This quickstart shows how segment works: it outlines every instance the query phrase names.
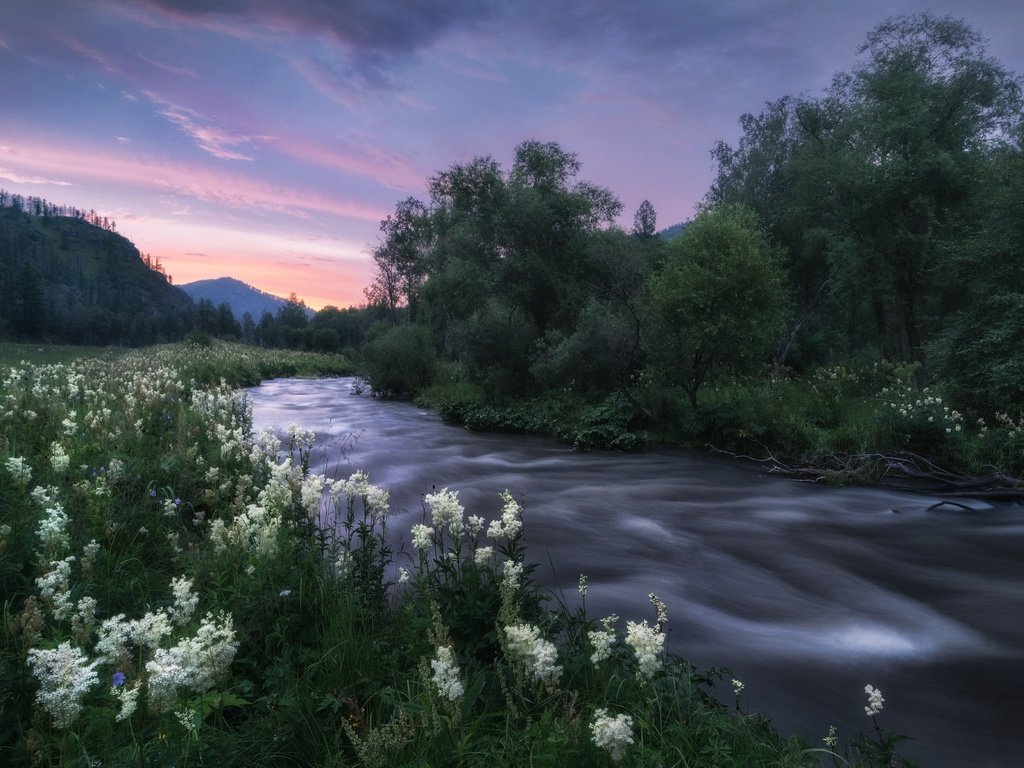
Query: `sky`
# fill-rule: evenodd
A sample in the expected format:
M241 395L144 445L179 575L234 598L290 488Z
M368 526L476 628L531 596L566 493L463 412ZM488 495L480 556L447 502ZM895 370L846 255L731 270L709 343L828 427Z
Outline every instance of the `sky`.
M784 95L820 95L837 72L850 70L869 31L890 16L928 11L963 19L988 40L988 52L1012 72L1024 73L1024 4L1016 0L941 1L775 0L77 0L0 0L0 189L97 212L117 222L117 230L162 264L176 284L223 276L235 277L276 295L296 294L312 307L360 305L373 273L371 251L379 241L379 222L405 197L425 199L430 175L486 154L508 167L517 144L528 139L556 142L579 157L582 179L608 188L623 202L623 228L645 198L655 206L659 229L690 218L715 174L710 152L717 140L736 143L740 116Z

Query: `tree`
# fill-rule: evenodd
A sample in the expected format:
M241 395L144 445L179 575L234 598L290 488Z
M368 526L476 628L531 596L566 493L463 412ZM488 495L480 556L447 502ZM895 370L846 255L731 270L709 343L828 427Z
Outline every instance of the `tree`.
M746 372L765 360L789 312L789 300L780 250L769 243L753 210L740 206L718 206L704 209L681 236L669 244L662 268L652 277L650 308L644 339L653 369L668 381L685 389L693 409L698 408L698 392L717 368L727 367L738 372Z
M826 98L803 105L799 117L810 138L804 180L816 180L810 196L819 201L823 222L835 239L836 270L855 289L871 297L881 348L891 315L896 318L900 334L895 338L897 351L906 343L910 359L919 364L919 384L925 381L925 321L937 308L928 302L939 292L942 276L949 274L941 246L969 226L970 200L978 191L979 166L992 148L1007 141L1020 117L1020 82L986 55L981 38L962 21L925 14L894 18L875 28L859 51L865 58L850 72L837 75Z
M640 205L634 216L634 221L633 234L639 239L643 241L649 240L655 237L656 233L656 213L654 207L646 198Z

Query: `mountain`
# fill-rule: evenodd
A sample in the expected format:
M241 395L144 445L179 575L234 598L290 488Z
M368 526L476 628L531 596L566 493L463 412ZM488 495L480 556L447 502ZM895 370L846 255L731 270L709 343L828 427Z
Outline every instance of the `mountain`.
M231 277L222 277L196 281L179 286L197 303L204 299L211 301L215 307L225 302L229 304L236 320L240 320L247 311L257 324L265 311L269 312L276 317L278 310L286 304L286 299L262 291L246 283Z
M190 329L193 304L187 295L170 284L169 278L143 259L135 245L112 230L113 224L77 211L71 214L38 198L26 199L0 191L0 338L33 339L100 345L136 345L179 339Z

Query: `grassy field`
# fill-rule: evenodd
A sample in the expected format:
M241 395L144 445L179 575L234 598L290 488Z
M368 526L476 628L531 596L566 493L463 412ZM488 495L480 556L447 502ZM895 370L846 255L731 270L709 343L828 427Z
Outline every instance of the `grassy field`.
M490 509L463 510L456 490L443 489L425 497L423 522L411 528L411 550L394 553L388 546L388 493L363 474L331 479L308 471L313 435L294 425L285 435L253 434L249 405L235 387L275 376L344 374L352 369L344 358L213 344L74 356L68 349L36 349L28 365L6 363L0 384L0 589L5 617L0 652L0 764L12 766L343 766L744 766L901 765L891 733L827 735L815 746L777 733L768 720L745 711L741 681L733 681L734 699L721 703L709 692L723 670L700 670L665 652L665 632L673 611L652 594L648 621L588 616L582 576L583 607L571 612L546 599L524 564L518 489L497 489Z

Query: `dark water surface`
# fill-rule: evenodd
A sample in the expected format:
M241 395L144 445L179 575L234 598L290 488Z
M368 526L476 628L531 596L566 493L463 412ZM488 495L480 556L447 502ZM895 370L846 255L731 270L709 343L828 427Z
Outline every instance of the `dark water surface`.
M655 450L634 454L603 452L579 453L544 438L467 432L407 403L384 402L351 393L352 379L270 381L251 391L256 427L284 428L293 423L317 431L319 447L311 468L341 478L360 468L392 493L392 533L405 535L422 514L421 497L436 486L457 489L467 512L491 519L500 513L499 492L508 487L524 504L528 558L540 564L539 579L575 603L579 573L589 575L588 614L595 619L614 612L626 619L655 618L647 596L653 590L669 607L670 648L699 666L724 665L745 684L743 709L768 714L783 733L799 733L818 746L831 723L839 726L841 738L871 727L863 687L870 682L887 698L880 724L913 737L901 751L922 766L988 768L1024 767L1024 507L970 502L971 512L949 505L929 510L939 499L873 488L828 489L762 475L755 467L683 451Z

